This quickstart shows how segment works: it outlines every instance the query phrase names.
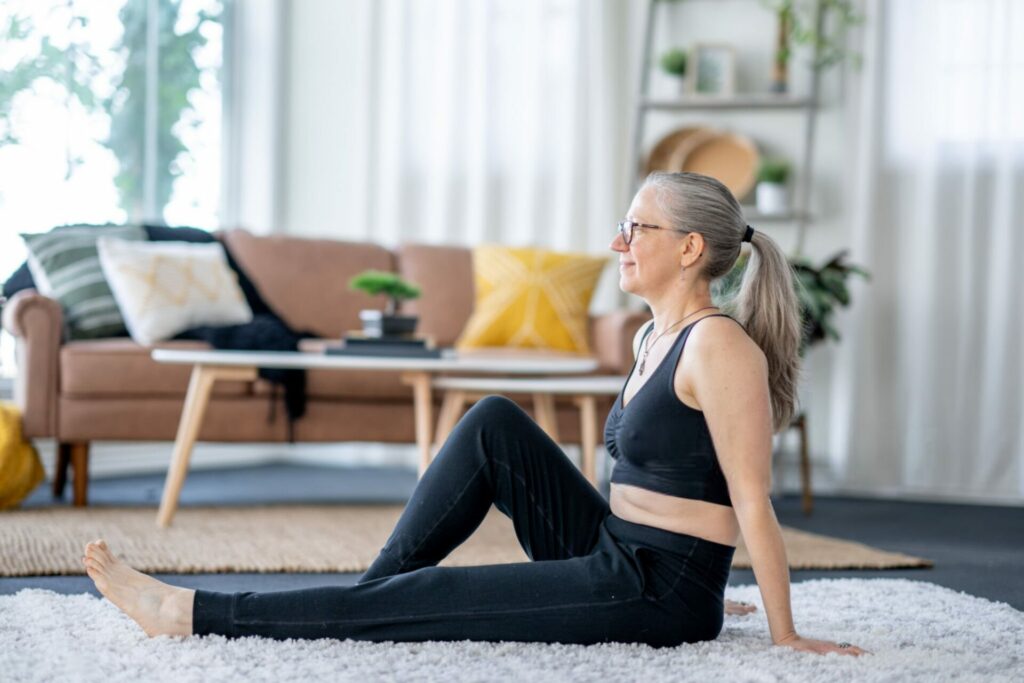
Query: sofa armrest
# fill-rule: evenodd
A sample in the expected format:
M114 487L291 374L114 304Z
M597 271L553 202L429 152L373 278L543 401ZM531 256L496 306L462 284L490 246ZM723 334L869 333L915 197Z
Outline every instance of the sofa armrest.
M56 435L57 417L59 352L62 339L63 316L60 303L33 290L22 290L14 295L3 307L2 325L15 338L18 370L15 386L15 400L22 413L23 430L26 437L50 437Z
M637 330L652 317L648 313L622 310L591 317L591 348L599 363L599 373L627 375L633 363L632 343Z

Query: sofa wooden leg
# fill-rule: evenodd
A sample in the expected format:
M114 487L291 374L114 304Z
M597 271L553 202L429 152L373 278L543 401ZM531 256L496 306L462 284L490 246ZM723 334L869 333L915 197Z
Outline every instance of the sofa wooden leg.
M74 497L73 503L75 507L82 507L87 506L89 442L71 443L70 450L70 458L73 471Z
M71 444L62 442L59 442L57 446L57 456L52 485L52 493L54 498L61 498L63 497L67 479L67 473L70 462Z

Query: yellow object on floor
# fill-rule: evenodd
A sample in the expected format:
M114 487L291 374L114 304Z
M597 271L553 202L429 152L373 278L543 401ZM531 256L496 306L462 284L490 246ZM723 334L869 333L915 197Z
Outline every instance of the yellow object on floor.
M20 412L13 404L0 402L0 510L16 507L44 480L45 474L38 453L32 444L23 437Z

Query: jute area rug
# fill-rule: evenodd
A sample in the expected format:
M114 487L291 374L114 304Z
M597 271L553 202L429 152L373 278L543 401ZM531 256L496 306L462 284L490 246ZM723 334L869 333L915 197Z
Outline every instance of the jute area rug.
M207 681L445 681L529 681L533 683L579 681L642 681L649 683L689 681L767 682L842 681L929 682L953 681L1018 682L1024 678L1024 614L1003 603L990 601L928 583L901 579L833 579L796 582L790 592L797 632L809 637L849 641L872 653L858 657L806 653L772 645L761 597L756 585L728 586L726 598L753 602L759 610L745 616L727 616L717 640L665 648L617 643L588 645L474 641L380 642L329 639L280 641L254 637L229 640L221 636L151 639L111 603L88 594L62 595L46 590L24 589L14 596L0 596L0 679L8 681L158 682Z
M135 568L148 573L293 572L364 572L379 552L403 510L403 505L283 505L279 506L211 507L181 508L169 529L158 529L155 524L155 507L123 507L57 508L6 512L0 515L0 576L23 576L84 574L80 559L85 542L103 537L114 552ZM875 549L865 545L782 527L790 569L836 569L929 567L933 564L925 559ZM442 562L440 566L467 566L529 561L516 538L512 522L493 507L481 525L467 541ZM741 543L732 563L735 568L750 568L749 556Z

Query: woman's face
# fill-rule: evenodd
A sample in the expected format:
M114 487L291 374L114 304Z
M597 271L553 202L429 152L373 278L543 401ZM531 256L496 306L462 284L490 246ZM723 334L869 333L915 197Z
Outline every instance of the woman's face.
M678 250L681 233L671 229L668 217L662 213L656 202L656 189L650 185L639 191L634 198L624 220L643 224L654 225L664 229L645 227L634 227L631 242L627 245L621 232L617 233L610 246L619 256L620 287L623 291L641 296L658 291L679 276Z

